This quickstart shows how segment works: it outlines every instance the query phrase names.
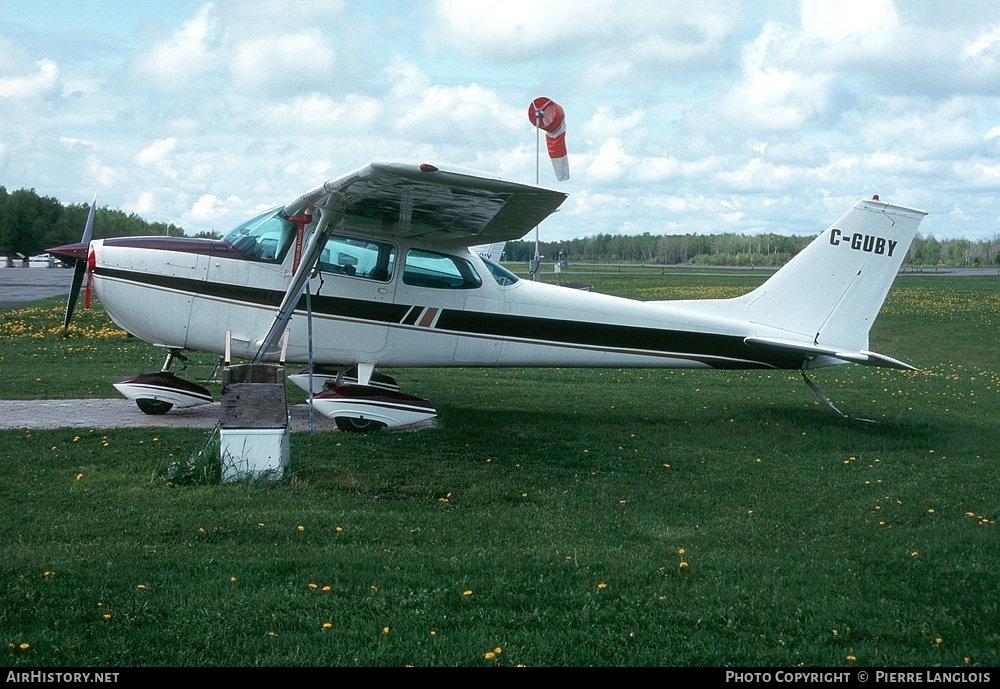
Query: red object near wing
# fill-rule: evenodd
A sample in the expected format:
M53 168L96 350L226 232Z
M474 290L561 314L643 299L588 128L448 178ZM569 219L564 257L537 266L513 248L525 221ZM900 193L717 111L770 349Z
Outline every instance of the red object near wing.
M565 140L566 128L565 113L562 107L549 98L539 97L532 101L528 110L529 121L536 127L545 132L548 153L552 163L557 180L564 181L569 179L568 153Z

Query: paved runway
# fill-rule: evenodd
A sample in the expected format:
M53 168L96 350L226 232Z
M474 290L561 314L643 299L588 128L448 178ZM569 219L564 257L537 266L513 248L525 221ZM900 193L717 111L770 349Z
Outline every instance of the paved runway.
M147 415L140 411L133 401L122 398L110 399L50 400L0 400L0 430L21 428L30 429L75 428L98 429L158 427L213 429L220 417L220 406L219 402L182 409L175 409L163 415ZM288 406L292 431L310 431L309 405L298 404ZM313 426L317 432L328 432L334 430L334 422L321 414L314 413Z
M0 309L9 309L24 303L48 297L60 295L68 295L72 280L73 270L57 268L14 268L0 267Z

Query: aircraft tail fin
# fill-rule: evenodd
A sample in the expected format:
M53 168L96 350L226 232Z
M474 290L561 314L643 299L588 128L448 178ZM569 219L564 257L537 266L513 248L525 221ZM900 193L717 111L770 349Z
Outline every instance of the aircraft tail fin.
M491 244L475 246L471 249L484 258L498 262L500 261L505 247L506 241L499 241Z
M748 338L748 343L785 347L804 347L831 353L861 353L869 358L861 363L900 363L867 351L869 330L880 310L925 212L881 202L876 199L860 201L762 285L736 301L746 307L749 320L756 328L756 337Z

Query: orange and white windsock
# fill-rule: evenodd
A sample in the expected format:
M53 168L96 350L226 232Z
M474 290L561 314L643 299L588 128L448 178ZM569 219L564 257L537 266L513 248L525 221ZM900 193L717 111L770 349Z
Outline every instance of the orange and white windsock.
M569 171L568 156L565 138L566 130L565 114L562 107L550 99L543 97L539 97L532 101L528 110L529 121L536 127L545 132L548 153L553 165L557 181L563 181L568 180L570 175Z

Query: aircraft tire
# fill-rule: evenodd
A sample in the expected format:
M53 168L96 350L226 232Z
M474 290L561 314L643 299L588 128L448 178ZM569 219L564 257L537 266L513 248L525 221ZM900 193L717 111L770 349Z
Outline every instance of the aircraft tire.
M363 433L367 433L383 429L387 426L385 423L369 419L341 416L334 419L338 429L344 432Z
M167 413L173 407L173 403L165 402L160 400L139 398L135 400L138 407L143 413L150 415L161 415Z

